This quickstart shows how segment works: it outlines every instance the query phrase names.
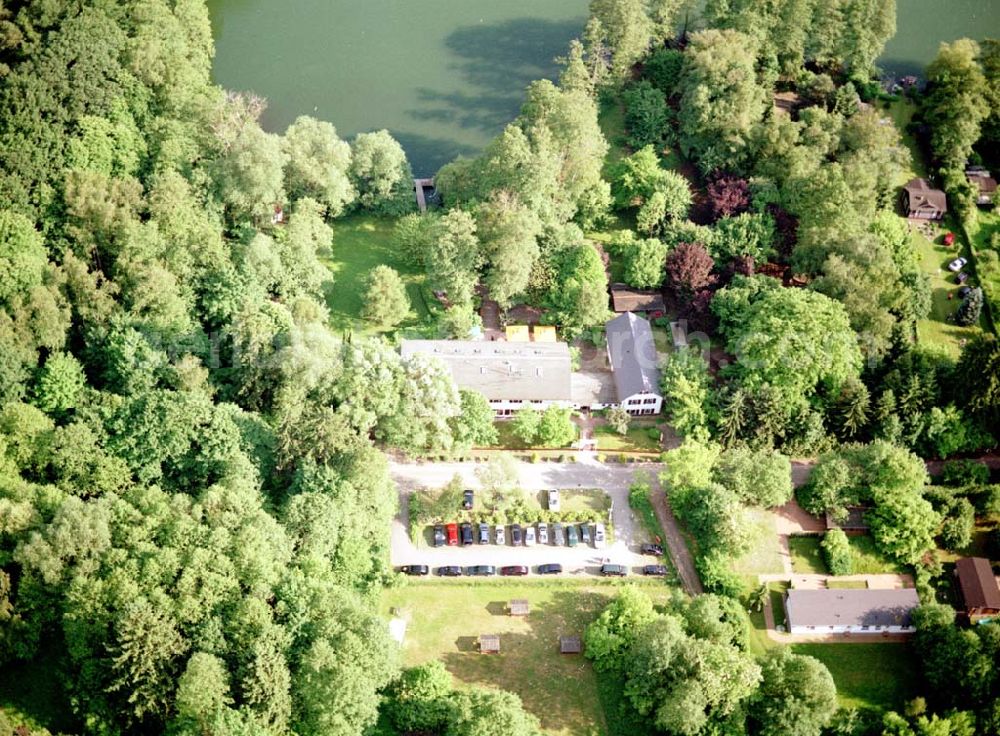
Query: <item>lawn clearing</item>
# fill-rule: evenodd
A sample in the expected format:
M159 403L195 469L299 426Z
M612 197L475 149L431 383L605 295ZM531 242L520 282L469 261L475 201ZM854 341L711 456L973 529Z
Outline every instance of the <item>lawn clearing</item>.
M753 546L749 552L734 561L733 568L738 574L750 576L783 572L779 543L773 514L770 510L755 508L746 508L748 520L752 527Z
M848 708L867 707L883 709L900 709L903 703L916 695L917 667L914 657L908 645L897 643L851 643L847 644L796 644L790 646L795 653L812 656L824 663L830 671L837 687L840 704Z
M527 710L535 714L548 734L570 735L606 733L606 727L595 675L589 661L582 655L561 655L558 650L559 635L583 635L586 625L594 620L620 586L615 583L601 583L493 581L452 583L420 580L382 593L382 613L409 619L403 652L404 664L413 665L432 660L442 661L455 678L455 685L491 686L513 691L521 697ZM495 655L480 655L476 650L477 637L484 633L500 634L501 652ZM528 600L532 610L527 617L510 617L505 612L506 603L515 597ZM670 590L659 581L654 584L639 582L656 599L665 600Z
M829 574L821 552L821 537L812 535L790 536L789 543L793 572L799 574Z
M330 257L323 260L333 275L333 284L327 295L331 326L337 329L356 329L369 333L378 332L372 325L363 321L360 316L365 292L365 281L369 272L382 263L398 271L406 286L412 308L409 317L400 324L401 328L426 326L431 316L425 301L424 289L426 277L424 273L405 259L393 237L395 219L365 215L354 215L334 222Z
M661 448L660 443L660 431L656 426L647 424L629 426L626 435L621 435L613 428L607 425L597 425L594 429L594 437L597 441L597 451L611 453L618 452L659 452Z
M948 321L958 309L961 301L957 296L959 285L954 282L954 274L947 270L947 264L959 255L956 247L945 247L940 242L946 228L939 227L933 243L916 230L911 231L911 241L920 259L923 272L929 276L932 290L932 308L928 317L917 321L918 341L923 344L939 346L951 356L957 358L965 341L978 332L978 327L962 327Z
M867 589L869 584L864 580L847 580L831 579L827 581L827 589Z
M851 548L852 562L852 574L903 574L909 571L899 564L889 559L876 548L875 540L868 534L856 536L847 536Z

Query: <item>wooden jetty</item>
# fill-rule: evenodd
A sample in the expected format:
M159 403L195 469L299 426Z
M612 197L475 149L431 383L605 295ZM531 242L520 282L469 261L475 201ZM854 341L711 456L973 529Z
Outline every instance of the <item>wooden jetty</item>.
M433 188L434 185L433 178L414 178L414 186L417 204L420 211L422 213L426 212L427 207L425 195L425 188Z

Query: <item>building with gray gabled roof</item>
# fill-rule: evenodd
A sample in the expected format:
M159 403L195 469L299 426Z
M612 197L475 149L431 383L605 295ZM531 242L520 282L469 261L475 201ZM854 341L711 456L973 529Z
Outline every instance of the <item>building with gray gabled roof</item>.
M457 386L461 389L477 391L485 397L499 417L509 416L521 408L543 409L553 405L572 406L571 380L572 376L571 359L568 347L564 342L521 342L454 340L402 340L400 350L404 358L420 354L441 360L449 369Z
M915 630L911 618L912 610L919 605L919 599L915 589L860 589L837 588L833 589L821 589L789 590L785 603L789 632L795 634L858 633L862 634L899 633L911 633Z
M658 415L662 406L662 397L659 386L660 376L657 366L658 358L652 331L649 321L631 312L627 312L606 323L607 351L614 381L617 399L620 406L631 414L640 415Z

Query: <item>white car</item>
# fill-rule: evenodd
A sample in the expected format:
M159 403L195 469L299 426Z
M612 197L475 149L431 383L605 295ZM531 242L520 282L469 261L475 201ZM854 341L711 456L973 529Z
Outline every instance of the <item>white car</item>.
M963 257L959 257L951 261L948 265L948 269L953 272L959 272L967 263L967 259Z
M534 546L536 543L536 535L534 526L530 525L527 525L524 530L524 546Z
M598 549L602 549L606 547L605 529L603 524L599 523L594 526L594 547Z
M498 545L505 545L505 527L502 525L496 525L495 530L495 543Z
M549 545L549 540L548 525L545 523L538 523L538 544L543 545Z
M560 499L558 490L548 490L548 509L552 511L560 511Z

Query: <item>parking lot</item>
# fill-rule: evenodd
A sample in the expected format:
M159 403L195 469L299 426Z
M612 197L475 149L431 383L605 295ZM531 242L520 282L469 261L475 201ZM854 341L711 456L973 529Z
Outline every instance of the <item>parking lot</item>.
M640 545L650 541L628 505L628 491L636 472L645 469L637 465L613 467L594 463L556 464L521 464L521 486L527 490L539 490L551 488L602 488L611 498L615 541L602 550L592 546L558 547L552 544L550 527L550 544L531 547L515 547L510 544L510 527L505 528L506 543L502 546L494 544L435 548L431 546L431 528L424 529L426 547L415 546L407 533L409 494L422 489L443 487L457 472L469 489L480 489L474 463L394 464L391 473L399 489L400 512L393 523L391 537L391 562L393 566L423 564L435 569L442 566L456 565L465 568L478 565L506 566L511 565L529 566L533 577L539 564L561 563L564 576L598 575L602 563L620 564L629 568L629 574L641 574L642 566L659 562L655 557L639 554Z

